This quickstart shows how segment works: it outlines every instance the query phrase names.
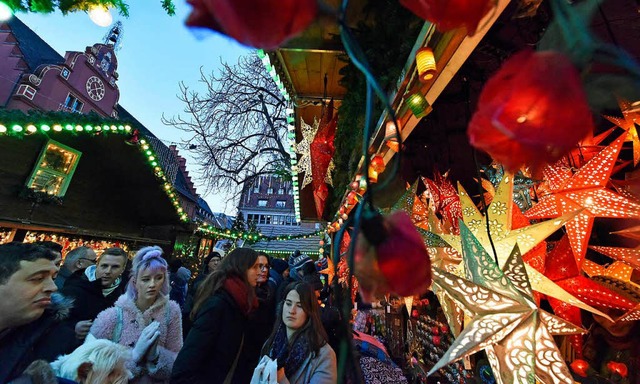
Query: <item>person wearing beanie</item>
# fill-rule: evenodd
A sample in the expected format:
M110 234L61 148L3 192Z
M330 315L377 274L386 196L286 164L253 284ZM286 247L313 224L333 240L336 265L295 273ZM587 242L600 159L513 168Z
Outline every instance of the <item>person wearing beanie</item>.
M177 302L181 309L184 309L185 302L187 294L188 287L188 283L191 276L191 271L183 266L180 266L177 271L170 273L170 284L171 288L170 295L170 299Z
M302 281L302 277L304 276L304 269L303 271L304 266L310 264L315 270L314 264L310 257L305 254L301 254L297 250L289 259L288 265L289 263L290 275L294 281Z

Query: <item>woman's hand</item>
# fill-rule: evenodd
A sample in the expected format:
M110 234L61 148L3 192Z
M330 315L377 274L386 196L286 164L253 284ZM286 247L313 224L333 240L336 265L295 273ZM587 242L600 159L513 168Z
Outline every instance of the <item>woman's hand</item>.
M157 321L153 321L143 330L134 347L132 352L132 356L133 360L136 364L140 362L150 349L152 345L156 342L160 333L159 330L159 325L160 325ZM157 354L157 348L156 351Z

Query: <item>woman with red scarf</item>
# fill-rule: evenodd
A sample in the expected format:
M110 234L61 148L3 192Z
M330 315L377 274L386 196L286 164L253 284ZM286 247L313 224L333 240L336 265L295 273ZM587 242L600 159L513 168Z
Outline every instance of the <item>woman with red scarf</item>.
M237 248L224 258L213 273L209 275L198 290L191 316L193 325L174 364L171 382L180 384L217 383L225 384L238 383L246 384L250 381L254 366L243 355L249 314L257 308L258 304L255 291L260 270L257 253L249 248Z

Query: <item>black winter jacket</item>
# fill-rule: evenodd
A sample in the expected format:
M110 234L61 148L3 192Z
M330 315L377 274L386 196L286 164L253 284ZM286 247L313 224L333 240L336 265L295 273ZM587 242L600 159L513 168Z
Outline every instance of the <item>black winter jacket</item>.
M52 304L43 314L40 318L30 323L10 330L0 337L0 383L5 383L18 377L33 361L41 359L50 362L56 360L58 356L72 352L76 346L74 330L63 323L72 305L72 300L66 298L56 292L52 297Z
M238 305L228 292L222 289L205 301L195 317L192 327L173 366L171 383L178 384L194 384L223 383L238 353L242 338L247 326L247 318L241 311ZM246 384L250 382L255 367L243 357L241 352L232 380L232 384Z
M65 296L74 299L74 306L69 315L68 322L74 326L77 322L85 320L94 320L100 312L113 306L115 302L123 292L122 286L126 285L122 283L112 293L105 297L102 292L101 280L89 281L82 269L73 273L66 281L61 293Z

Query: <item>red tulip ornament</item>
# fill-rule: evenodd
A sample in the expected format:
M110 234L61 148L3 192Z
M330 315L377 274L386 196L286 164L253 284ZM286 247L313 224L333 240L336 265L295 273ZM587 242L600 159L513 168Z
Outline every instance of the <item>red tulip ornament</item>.
M198 27L204 27L225 34L246 45L266 49L275 49L291 38L303 31L315 19L317 12L317 0L262 0L258 1L248 0L187 0L193 9L186 22L187 26Z
M477 109L469 124L468 135L473 146L485 151L497 161L503 164L511 171L515 171L524 165L531 167L533 171L540 169L544 164L554 162L570 151L583 138L593 130L593 121L577 69L566 55L553 51L534 52L528 49L518 53L505 62L501 68L486 84L480 95Z
M400 0L400 3L419 17L434 23L440 31L446 31L465 26L469 35L473 35L475 32L481 19L493 8L496 2L495 0Z
M396 211L384 217L377 213L372 212L365 215L362 226L362 233L358 235L355 253L355 274L358 280L363 301L370 302L377 296L392 292L403 297L422 294L427 291L431 283L431 273L430 258L423 241L407 213L403 211Z

